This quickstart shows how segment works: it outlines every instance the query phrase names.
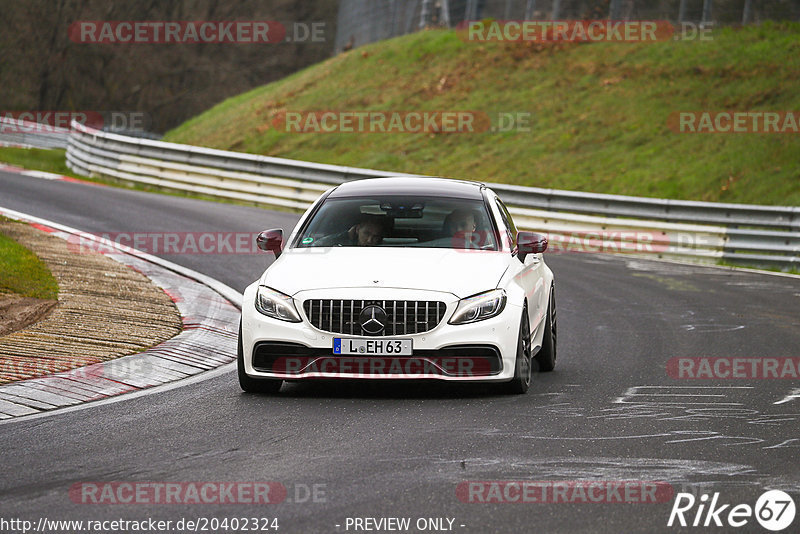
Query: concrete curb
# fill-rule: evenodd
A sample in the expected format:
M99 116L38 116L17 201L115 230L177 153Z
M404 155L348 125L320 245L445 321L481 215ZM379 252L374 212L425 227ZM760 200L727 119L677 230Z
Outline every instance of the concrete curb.
M101 243L105 250L119 250L107 256L145 275L170 296L181 314L184 330L176 336L144 352L72 370L16 382L0 386L0 420L35 415L165 384L197 375L235 361L237 332L241 294L218 281L189 269L133 249L122 249L114 243L63 225L0 207L0 214L9 218L35 224L56 236L65 239L75 236Z

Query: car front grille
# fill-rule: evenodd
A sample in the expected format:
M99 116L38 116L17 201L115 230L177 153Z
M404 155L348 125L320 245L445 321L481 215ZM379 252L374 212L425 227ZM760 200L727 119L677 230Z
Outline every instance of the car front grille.
M444 317L446 306L444 302L432 301L378 300L323 299L311 299L303 301L303 308L308 319L313 326L323 331L348 335L371 336L400 336L427 332L437 326ZM369 332L363 328L359 316L364 308L370 306L379 306L386 314L384 328L378 332Z

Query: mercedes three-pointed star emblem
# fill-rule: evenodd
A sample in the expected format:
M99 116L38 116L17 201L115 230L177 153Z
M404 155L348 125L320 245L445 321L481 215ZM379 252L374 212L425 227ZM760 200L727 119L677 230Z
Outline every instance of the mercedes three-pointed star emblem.
M364 331L369 334L378 334L384 330L387 319L386 311L382 307L375 305L370 305L363 308L359 315L359 323Z

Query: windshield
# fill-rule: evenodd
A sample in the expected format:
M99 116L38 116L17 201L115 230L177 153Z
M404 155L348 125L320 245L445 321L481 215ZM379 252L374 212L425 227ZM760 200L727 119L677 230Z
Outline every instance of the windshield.
M483 201L436 197L412 196L373 196L355 198L327 199L305 226L295 243L296 247L319 247L366 246L475 249L484 250L498 250L495 231Z

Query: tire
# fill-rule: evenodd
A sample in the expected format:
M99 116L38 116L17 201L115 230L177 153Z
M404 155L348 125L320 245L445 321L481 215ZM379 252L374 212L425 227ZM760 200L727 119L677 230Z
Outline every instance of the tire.
M237 364L238 378L241 389L248 393L278 393L284 380L278 379L259 379L248 376L245 371L244 362L242 338L242 326L240 321L238 334L237 351Z
M556 306L554 286L551 286L544 332L543 335L542 347L534 358L535 364L539 372L549 372L554 370L556 364L557 348L557 327Z
M531 344L530 337L530 328L527 310L525 307L521 318L515 367L514 376L510 382L504 384L506 392L510 394L524 394L528 391L532 378Z

